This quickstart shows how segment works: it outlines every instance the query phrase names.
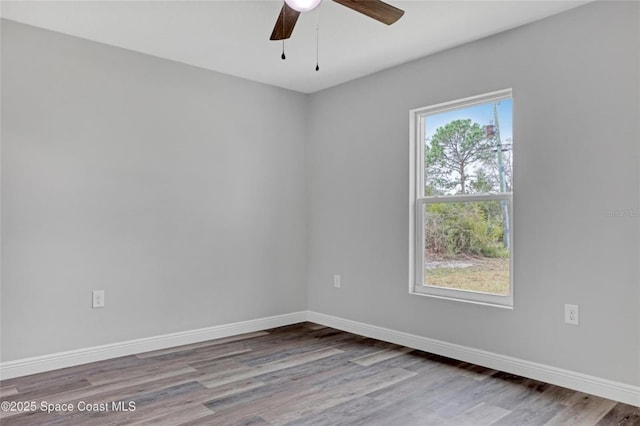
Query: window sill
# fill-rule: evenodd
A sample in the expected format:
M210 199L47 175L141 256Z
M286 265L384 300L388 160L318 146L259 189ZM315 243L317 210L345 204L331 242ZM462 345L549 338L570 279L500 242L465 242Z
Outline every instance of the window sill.
M453 301L473 304L505 309L514 310L512 297L506 296L489 295L482 293L477 293L468 291L464 291L445 289L434 289L441 292L441 294L435 294L432 289L420 291L413 288L408 292L412 295L420 296ZM466 297L456 296L455 293L464 293ZM503 302L494 301L485 299L492 299L503 300ZM482 297L486 300L481 300Z

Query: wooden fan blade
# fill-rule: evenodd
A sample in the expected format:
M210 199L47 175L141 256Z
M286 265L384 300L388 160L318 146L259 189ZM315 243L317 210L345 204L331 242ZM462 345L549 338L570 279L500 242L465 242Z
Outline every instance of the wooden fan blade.
M336 2L383 23L390 25L394 23L403 16L404 11L386 3L380 0L333 0Z
M290 38L300 13L290 7L285 3L284 3L271 35L270 40L281 40Z

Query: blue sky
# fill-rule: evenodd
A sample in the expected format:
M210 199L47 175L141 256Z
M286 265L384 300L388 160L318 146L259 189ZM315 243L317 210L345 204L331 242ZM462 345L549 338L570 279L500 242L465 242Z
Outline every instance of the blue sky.
M438 128L452 121L459 119L470 119L482 126L494 123L493 102L476 105L465 108L429 115L425 119L425 135L429 141ZM500 135L503 142L508 139L512 139L513 130L512 129L512 99L507 99L499 101L498 108L498 114L500 129Z

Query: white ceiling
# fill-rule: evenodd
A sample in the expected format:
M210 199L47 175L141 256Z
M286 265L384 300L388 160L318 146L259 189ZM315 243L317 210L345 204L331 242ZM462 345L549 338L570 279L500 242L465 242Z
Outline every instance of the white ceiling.
M405 15L394 25L387 26L329 0L324 0L317 10L301 14L291 39L285 43L287 60L280 60L282 43L268 40L283 1L86 1L3 1L0 7L0 15L8 19L120 47L305 93L310 93L458 45L531 22L584 4L589 1L502 0L442 1L423 0L405 1L387 0L391 4L406 11ZM320 27L320 72L315 72L316 20Z

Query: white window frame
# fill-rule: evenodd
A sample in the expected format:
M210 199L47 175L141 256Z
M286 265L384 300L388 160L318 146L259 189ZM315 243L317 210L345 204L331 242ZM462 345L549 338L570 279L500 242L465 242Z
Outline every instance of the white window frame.
M506 99L513 99L512 88L416 109L410 110L410 222L410 245L409 249L410 265L409 294L480 304L512 309L514 292L513 279L513 213L509 214L510 246L509 266L510 270L509 279L509 295L501 295L458 289L424 285L424 273L425 269L424 258L424 213L426 205L436 203L470 202L477 201L507 201L509 208L509 212L513 212L513 194L509 192L473 195L431 196L424 196L424 150L425 130L424 121L427 116L443 112Z

